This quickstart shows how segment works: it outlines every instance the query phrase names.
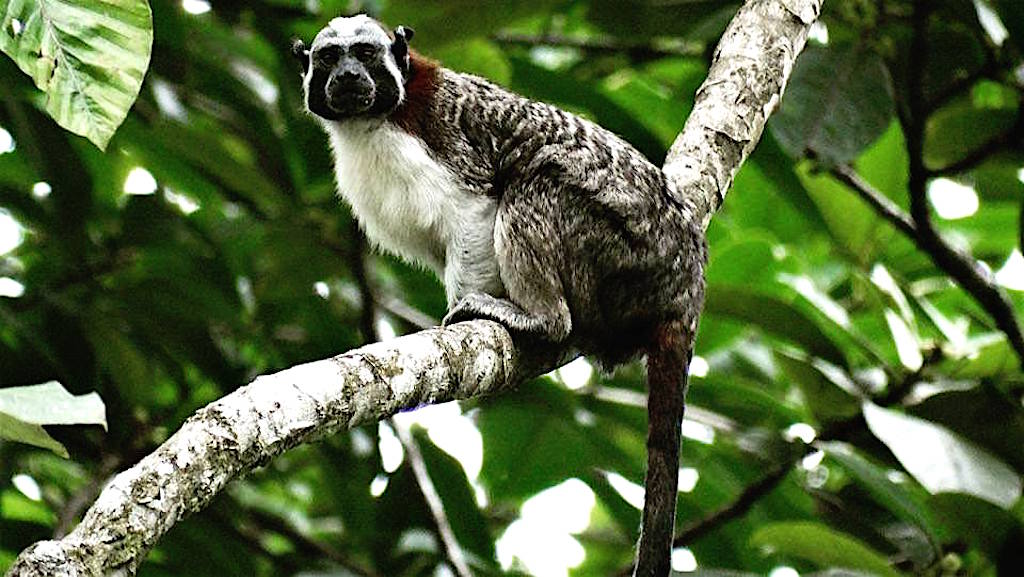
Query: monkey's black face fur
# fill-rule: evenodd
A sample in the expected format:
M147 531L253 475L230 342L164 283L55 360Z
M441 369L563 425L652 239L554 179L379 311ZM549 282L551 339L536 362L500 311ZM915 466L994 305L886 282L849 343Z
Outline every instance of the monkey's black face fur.
M304 83L307 109L316 115L331 121L341 121L352 118L367 118L388 115L397 108L404 97L404 83L409 70L408 53L408 41L412 36L412 30L402 26L395 30L393 41L379 24L366 17L336 18L316 36L309 51L299 40L293 45L293 52L302 62L304 69Z

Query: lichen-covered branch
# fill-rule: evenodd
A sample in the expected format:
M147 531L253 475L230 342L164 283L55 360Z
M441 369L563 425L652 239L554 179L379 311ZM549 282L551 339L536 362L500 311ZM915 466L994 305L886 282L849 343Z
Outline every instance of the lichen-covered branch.
M716 50L708 76L697 92L694 107L682 131L669 150L664 168L680 194L693 200L700 214L696 215L707 226L712 216L720 207L736 173L757 144L768 118L778 105L797 57L802 50L810 27L820 12L822 0L762 0L747 2L737 13L726 30Z
M376 422L403 409L497 392L516 383L517 352L506 329L491 321L472 321L441 329L431 329L383 343L375 343L332 358L301 365L258 379L198 411L163 445L108 484L76 529L61 540L39 542L23 551L7 576L97 576L115 573L133 574L143 557L174 524L187 515L200 510L231 481L264 464L287 449L362 424Z
M273 459L288 448L361 424L371 423L415 406L498 392L551 366L550 351L517 350L508 333L498 323L474 321L425 331L265 376L198 411L166 442L137 465L113 478L76 529L61 540L39 542L24 550L8 573L8 577L133 574L145 555L177 521L201 509L232 480ZM695 109L669 154L665 169L681 194L694 199L705 225L720 205L735 173L757 143L767 118L776 106L811 25L819 13L822 0L749 0L739 11L718 46L707 80L697 92Z

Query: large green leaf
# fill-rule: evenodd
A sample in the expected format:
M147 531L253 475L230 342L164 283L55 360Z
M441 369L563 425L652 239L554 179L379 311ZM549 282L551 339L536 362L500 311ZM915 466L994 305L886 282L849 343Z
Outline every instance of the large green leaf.
M1021 497L1021 475L986 450L937 424L867 402L863 406L863 414L872 433L886 444L903 466L931 493L950 492L967 493L1008 509Z
M153 36L150 8L145 0L78 0L0 0L0 49L9 55L46 95L46 110L62 126L72 132L86 137L103 150L137 97L149 63Z
M799 59L779 110L769 121L772 132L782 147L795 157L811 154L828 164L844 163L851 160L883 133L888 126L893 112L893 91L889 75L881 58L860 46L835 46L827 48L810 47Z
M883 556L855 538L836 531L822 524L811 522L781 522L767 525L756 532L751 540L751 545L767 548L777 553L794 556L811 562L823 568L836 567L865 571L879 576L894 577L901 574L892 568Z
M67 450L44 430L42 425L61 425L94 424L106 427L105 407L102 401L96 393L77 396L73 396L58 382L49 382L44 384L0 389L0 438L12 440L46 448L64 457L68 456Z

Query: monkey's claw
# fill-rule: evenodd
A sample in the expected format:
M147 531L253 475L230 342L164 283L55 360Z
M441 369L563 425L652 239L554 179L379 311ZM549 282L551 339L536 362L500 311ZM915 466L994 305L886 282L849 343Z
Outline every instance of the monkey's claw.
M479 293L470 293L461 298L445 316L441 323L444 327L459 322L482 318L492 318L484 312L490 308L491 303L489 301L498 299Z

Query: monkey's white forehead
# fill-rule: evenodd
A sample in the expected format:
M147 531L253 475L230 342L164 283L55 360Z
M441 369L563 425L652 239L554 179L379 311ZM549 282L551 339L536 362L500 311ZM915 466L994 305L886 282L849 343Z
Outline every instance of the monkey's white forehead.
M391 38L379 23L364 14L350 17L340 17L332 19L327 26L318 35L315 41L322 41L335 40L342 43L351 43L357 41L363 41L377 43L390 44Z

